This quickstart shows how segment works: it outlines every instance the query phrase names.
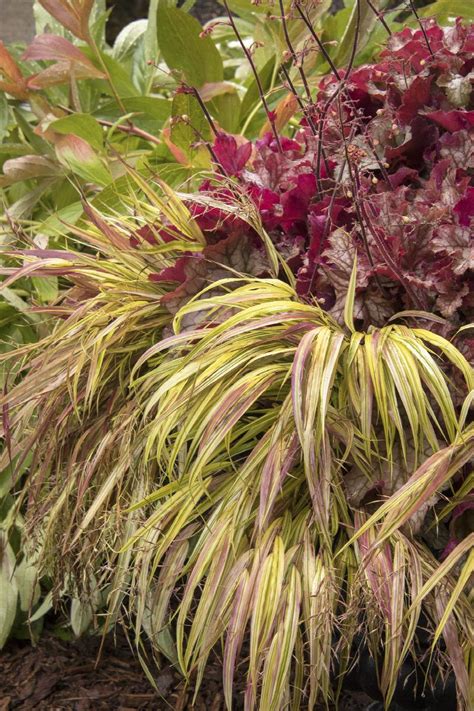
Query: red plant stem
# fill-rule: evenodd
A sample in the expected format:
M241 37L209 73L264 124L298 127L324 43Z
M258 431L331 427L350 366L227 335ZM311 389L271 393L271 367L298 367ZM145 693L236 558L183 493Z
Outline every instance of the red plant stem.
M321 167L321 163L323 159L323 133L325 120L332 103L343 90L345 86L345 80L342 80L333 94L327 101L322 110L319 117L318 136L318 140L316 164L316 171L317 175L320 175Z
M317 134L317 129L314 123L310 114L305 106L294 85L292 81L288 71L282 63L282 71L284 74L290 90L294 96L310 127L314 136L318 135Z
M283 153L281 143L276 129L274 117L268 106L259 75L252 57L251 53L245 45L235 23L227 1L228 0L223 0L232 28L251 67L258 89L260 99L263 105L275 139L279 153Z
M361 232L364 245L368 259L372 269L376 269L370 249L364 222L363 207L363 203L361 199L359 202L359 185L356 165L352 166L346 138L344 132L344 126L341 103L339 98L338 103L338 113L342 138L344 144L345 158L349 173L352 187L354 205ZM391 260L391 256L386 249L385 244L382 244L392 263L390 266L395 267L394 272L405 286L402 275L398 271L397 265ZM380 281L378 276L374 271L375 280L381 293L385 295L385 290ZM371 224L366 214L365 221L372 234ZM378 235L374 239L378 245ZM352 127L355 128L355 121Z
M311 115L311 108L313 105L310 89L303 67L299 65L297 57L289 36L284 8L283 4L283 0L279 0L285 39L294 64L298 70L304 86L309 103L309 108L305 107L296 89L284 64L282 64L282 70L284 73L291 91L295 97L307 121L314 136L317 137L318 131ZM317 184L318 194L321 195L322 191L319 172L315 169L315 175ZM325 164L327 168L327 162L324 155Z
M390 28L384 18L384 14L375 7L371 1L372 0L367 0L367 3L374 13L383 26L387 32L389 36L392 36L392 32L391 32Z
M109 121L101 119L96 119L99 124L106 127L113 127L122 132L137 136L157 145L162 145L162 140L135 126L130 121L127 125L115 124ZM59 108L70 114L76 113L71 109L63 105L59 105Z
M328 111L332 103L346 87L348 79L352 70L356 54L357 47L360 28L361 13L360 4L360 0L356 0L357 6L356 27L352 49L345 75L342 80L336 69L336 77L340 80L339 85L335 92L327 101L322 113L319 126L318 152L317 155L317 173L320 174L321 164L323 149L323 138L324 122Z
M356 17L356 27L354 35L354 39L347 69L346 68L345 81L347 82L349 76L352 70L357 50L358 43L360 30L361 12L361 8L360 4L361 0L356 0L356 6L357 10Z
M100 64L110 86L112 92L117 103L123 114L127 113L122 99L118 93L112 78L110 71L105 63L99 48L96 41L94 37L89 32L89 36L87 41L90 47L94 53L99 63Z
M415 6L413 0L409 0L409 4L412 11L416 18L421 30L423 34L424 39L428 49L432 57L434 56L426 31L422 22L419 16Z
M393 187L391 182L390 177L383 163L377 155L376 150L371 138L367 132L365 136L368 143L379 166L379 168L386 182L388 187L393 191Z
M229 176L216 154L212 146L208 140L204 137L200 131L193 126L189 120L184 121L184 119L181 119L195 132L196 136L206 147L215 163L220 171L225 177L229 178Z
M141 129L140 129L132 124L128 125L116 125L113 123L105 120L97 119L98 123L107 127L113 127L122 132L131 134L141 138L157 145L161 145L162 141L156 137Z
M197 100L209 124L211 129L215 136L217 136L218 132L213 120L203 100L198 91L195 87L189 87Z
M416 294L393 258L385 243L383 238L379 234L376 227L373 226L365 208L363 200L359 201L355 200L356 209L361 227L364 221L385 261L404 288L414 305L421 309L423 306ZM358 179L357 170L356 166L353 167L356 173L356 179ZM358 187L356 187L357 193L357 197L359 196ZM373 266L372 259L370 264ZM357 184L355 179L354 184Z
M298 70L304 86L310 104L312 100L310 90L308 82L302 66L299 65L297 58L296 53L291 42L288 31L286 18L284 9L283 0L279 0L280 10L281 12L283 29L286 43L291 54L293 62L295 66Z
M289 74L285 66L282 63L282 70L285 75L287 81L290 89L292 93L295 97L303 113L307 120L309 125L312 132L315 137L317 136L317 129L309 113L303 103L292 82ZM314 168L314 173L316 181L317 187L318 196L321 196L322 192L322 188L318 171Z
M361 232L365 250L371 266L374 270L375 264L370 249L366 232L363 218L359 203L359 194L353 174L349 156L347 149L347 145L345 145L346 162L348 169L352 186L353 202L356 212Z
M295 6L301 18L307 27L316 42L326 61L329 65L335 76L339 80L341 80L341 77L335 65L330 56L314 29L310 21L303 12L300 7L298 3L295 3Z
M404 288L407 294L410 298L413 304L417 306L418 309L423 309L423 303L420 301L396 263L393 259L382 237L380 237L376 229L372 225L361 200L361 210L368 228L376 243L385 261Z
M346 166L346 159L341 164L338 175L336 178L327 212L327 216L322 237L320 243L318 257L321 252L322 247L327 236L331 225L332 219L331 221L332 210L336 197L338 188ZM308 293L311 293L317 273L317 267L315 263L311 278ZM355 130L355 124L353 124L351 128L351 133L348 140L352 140Z

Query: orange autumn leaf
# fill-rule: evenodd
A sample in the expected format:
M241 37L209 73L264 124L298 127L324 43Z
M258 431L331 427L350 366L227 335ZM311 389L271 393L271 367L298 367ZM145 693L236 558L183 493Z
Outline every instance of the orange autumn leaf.
M16 62L7 49L2 41L0 41L0 90L1 90L19 99L25 99L27 95L26 83L21 71Z
M291 93L290 93L279 102L274 112L276 117L275 120L275 128L279 131L283 129L296 112L298 108L298 104L295 96ZM262 128L260 135L261 136L272 130L269 121L267 120Z
M189 166L189 160L187 156L183 150L171 141L169 128L162 129L162 137L164 142L170 151L177 162L185 166Z

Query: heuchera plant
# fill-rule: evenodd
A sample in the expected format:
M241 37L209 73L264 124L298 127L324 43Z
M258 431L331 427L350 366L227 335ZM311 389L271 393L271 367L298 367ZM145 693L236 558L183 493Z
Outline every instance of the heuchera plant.
M380 326L400 310L431 311L448 321L430 325L451 336L459 325L474 320L472 219L474 214L473 151L474 123L473 87L474 71L474 26L464 27L459 19L454 27L442 29L432 19L416 30L406 29L390 37L378 63L347 71L336 71L321 81L315 102L308 106L293 138L281 137L278 144L271 132L253 145L217 131L212 151L219 168L218 178L201 184L202 193L224 203L231 202L236 185L256 204L266 231L295 275L298 293L305 299L316 299L340 322L355 255L357 259L357 289L355 311L360 327ZM175 292L166 297L170 305L177 306L215 278L216 263L253 274L265 274L264 248L249 232L249 224L217 204L213 207L193 202L190 209L206 235L208 246L201 254L187 254L178 261L176 268L155 274L153 279L179 282ZM137 246L141 238L154 242L153 230L145 227L132 239ZM460 348L473 356L474 342L466 333ZM253 243L254 257L247 255Z

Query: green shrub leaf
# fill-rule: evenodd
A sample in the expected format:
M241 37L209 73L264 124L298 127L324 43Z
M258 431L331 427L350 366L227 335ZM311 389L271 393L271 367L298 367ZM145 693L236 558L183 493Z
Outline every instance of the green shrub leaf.
M158 7L157 16L157 32L159 48L168 67L178 71L191 86L199 87L208 82L220 82L223 78L223 63L219 53L211 38L207 36L202 38L199 36L202 30L201 26L198 21L184 12L175 8Z
M57 156L61 163L86 180L94 182L100 185L107 185L112 179L109 169L100 159L94 151L89 143L83 139L72 134L68 134L60 137L56 144L56 150Z
M17 583L13 575L15 563L15 557L12 549L7 540L6 534L2 532L0 535L0 649L3 647L8 638L16 617L18 594L18 590Z
M98 150L103 149L103 131L99 123L90 114L78 113L58 119L50 124L50 128L59 133L64 134L73 134L85 140L93 147Z
M202 140L211 140L211 135L210 126L198 101L194 95L190 94L179 93L174 96L172 107L172 116L174 120L171 132L171 139L173 143L181 149L192 162L199 156L200 160L198 160L199 165L209 165L209 152L201 145L196 147L196 144L202 144ZM188 117L186 121L182 120L184 116Z

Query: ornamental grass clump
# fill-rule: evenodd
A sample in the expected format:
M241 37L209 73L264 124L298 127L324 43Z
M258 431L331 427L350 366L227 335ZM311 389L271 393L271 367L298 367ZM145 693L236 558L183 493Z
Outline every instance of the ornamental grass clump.
M119 207L104 215L85 201L85 218L71 230L82 249L24 251L24 264L5 284L28 274L61 276L70 285L54 307L60 319L53 335L16 353L25 356L22 378L3 400L9 456L18 462L32 451L32 461L18 500L31 533L42 536L43 567L57 584L95 609L97 626L106 631L119 621L133 626L140 655L143 635L199 687L212 653L222 650L224 696L229 710L234 705L236 672L244 676L246 709L314 708L336 702L345 682L365 658L375 667L374 683L386 704L408 698L453 705L448 686L455 679L458 709L470 709L472 676L472 613L470 602L474 534L468 529L472 500L472 459L474 454L472 341L468 325L472 314L472 175L466 157L470 155L472 30L459 23L446 31L432 23L391 37L378 65L332 71L284 135L279 115L271 116L270 131L254 145L222 132L212 120L214 173L207 175L198 193L177 192L127 166L130 183ZM299 93L289 65L285 67L290 94Z

